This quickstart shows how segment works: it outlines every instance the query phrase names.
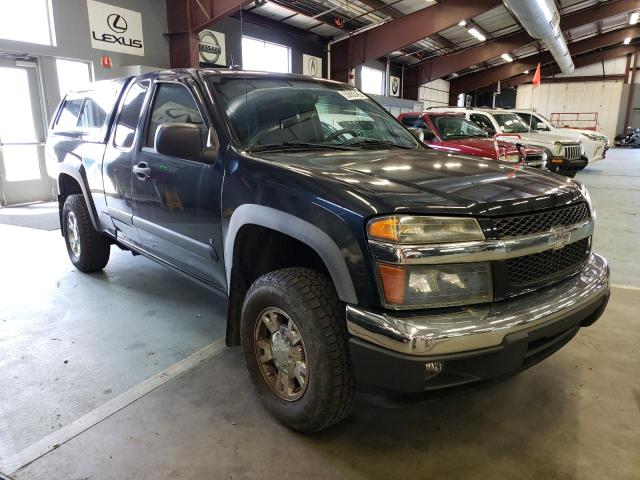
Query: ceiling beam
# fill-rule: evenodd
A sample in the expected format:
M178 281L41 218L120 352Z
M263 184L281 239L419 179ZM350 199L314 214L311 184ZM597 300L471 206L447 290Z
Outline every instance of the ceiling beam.
M591 23L597 22L603 19L640 9L640 0L615 0L607 3L603 3L585 8L562 16L560 23L561 30L565 31Z
M500 0L447 0L449 1L427 7L408 15L387 22L356 35L350 37L333 45L331 58L332 78L339 80L346 81L350 69L365 62L383 57L389 53L408 46L458 23L462 19L474 17L491 9L501 4Z
M574 59L574 63L577 68L583 67L613 59L635 52L635 45L623 45L605 50L585 54L578 56ZM534 72L527 74L523 74L501 81L501 88L509 88L525 84L531 83L533 78ZM554 64L550 64L541 69L542 83L548 82L548 77L561 73L560 68ZM494 91L496 86L481 88L480 92ZM563 77L557 77L556 81L562 81Z
M223 18L228 16L251 2L250 0L165 0L167 16L167 34L169 41L170 64L172 68L189 67L199 67L199 54L197 33L202 30L212 25Z
M534 69L538 62L542 65L553 62L553 58L549 52L531 55L475 73L470 74L451 80L450 89L452 94L457 94L463 92L473 91L523 73L524 71ZM577 55L620 43L627 37L635 38L640 36L640 26L635 26L612 31L580 41L569 44L570 55Z
M443 78L453 73L463 70L479 63L499 56L503 53L516 50L534 42L525 30L512 35L502 37L447 55L423 62L407 70L405 74L405 98L414 98L420 85L439 78ZM561 22L561 29L565 31L638 9L640 9L640 0L615 0L604 4L588 7L562 17Z

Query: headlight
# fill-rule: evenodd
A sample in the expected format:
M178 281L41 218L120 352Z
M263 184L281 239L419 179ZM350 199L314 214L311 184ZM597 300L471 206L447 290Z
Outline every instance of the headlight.
M585 154L585 149L584 144L581 143L580 146L580 154L583 155Z
M378 264L378 271L386 304L393 308L443 307L457 305L484 303L492 301L493 297L491 267L489 263L471 263L465 264L415 266L403 266L382 264Z
M561 154L563 150L563 146L560 142L556 142L555 145L554 151L556 155L560 155Z
M376 218L369 222L367 230L369 238L379 240L402 244L446 243L451 242L462 242L486 239L476 219L466 218L409 216L395 216Z
M517 154L507 154L505 158L507 162L516 163L520 162L520 155L516 153Z
M547 151L543 151L542 156L542 161L545 162L548 160L548 156L546 152Z

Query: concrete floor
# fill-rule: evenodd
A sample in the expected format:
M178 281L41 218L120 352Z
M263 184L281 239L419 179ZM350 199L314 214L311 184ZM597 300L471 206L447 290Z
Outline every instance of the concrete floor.
M598 212L595 248L612 260L614 283L637 288L615 288L606 315L593 327L583 330L567 347L537 366L512 379L475 393L398 410L382 410L360 402L349 421L320 434L308 437L291 432L274 421L255 400L238 349L226 349L156 387L139 389L149 377L157 378L172 372L170 365L193 358L193 353L224 335L224 308L213 294L144 259L113 249L113 257L104 273L86 276L75 271L68 261L59 233L0 225L2 273L0 283L0 470L16 479L122 479L281 478L289 475L316 478L473 478L640 479L640 331L637 311L640 306L640 281L634 273L640 263L637 214L640 209L640 151L613 150L608 160L593 165L578 178L588 185ZM1 468L15 458L36 460L16 471ZM138 390L141 394L115 408L103 408ZM40 452L32 446L47 444L47 439L58 442Z

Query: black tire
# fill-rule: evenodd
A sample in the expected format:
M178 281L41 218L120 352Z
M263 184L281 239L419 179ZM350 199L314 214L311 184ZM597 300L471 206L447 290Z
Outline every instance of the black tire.
M340 421L349 415L352 409L355 391L355 379L353 375L349 356L344 309L339 300L332 282L324 275L308 268L287 268L265 274L257 279L250 288L243 304L241 324L241 342L245 363L259 398L265 407L284 424L293 429L308 433L322 430ZM293 401L280 398L267 383L261 369L256 346L256 327L264 310L274 308L284 312L294 321L303 341L308 369L306 387L301 397Z
M90 273L102 270L108 262L110 255L110 242L105 236L95 230L91 221L90 215L83 195L77 194L67 196L64 204L62 214L62 228L69 257L71 261L77 269L85 273ZM79 242L79 252L77 255L72 247L69 232L69 218L71 214L77 223L77 230Z

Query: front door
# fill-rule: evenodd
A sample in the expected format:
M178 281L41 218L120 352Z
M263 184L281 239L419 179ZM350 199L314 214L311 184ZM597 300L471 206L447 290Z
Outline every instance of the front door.
M55 199L54 184L47 174L44 153L45 125L41 99L41 93L37 63L17 60L6 57L0 57L0 205L9 205L29 202L51 200Z
M204 107L192 94L193 85L177 82L156 82L147 115L147 128L135 155L132 182L134 221L139 230L144 249L148 252L195 276L220 287L226 284L222 254L220 202L223 168L220 162L212 165L203 162L162 155L155 150L154 139L158 126L167 123L190 123L198 125L201 129L204 145L211 123L206 116Z

